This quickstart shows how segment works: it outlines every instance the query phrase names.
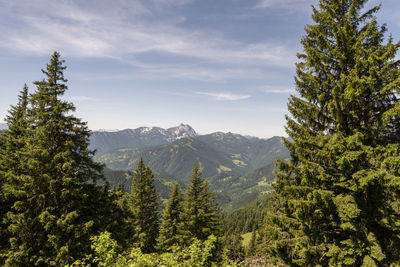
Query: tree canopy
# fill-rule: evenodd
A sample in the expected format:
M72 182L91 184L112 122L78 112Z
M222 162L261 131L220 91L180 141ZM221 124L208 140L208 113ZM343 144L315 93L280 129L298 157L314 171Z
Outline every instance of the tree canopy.
M290 161L278 161L277 181L275 185L275 191L265 228L265 243L269 253L293 266L384 266L400 263L400 211L399 207L400 165L399 123L400 107L398 100L400 85L399 63L395 58L400 43L393 43L391 36L384 44L386 27L378 25L375 15L380 6L365 10L366 0L320 0L318 6L313 8L313 19L315 24L306 26L306 35L302 38L303 52L298 55L297 72L295 79L298 95L291 96L288 106L291 115L287 117L287 132L290 138L284 141L291 154Z

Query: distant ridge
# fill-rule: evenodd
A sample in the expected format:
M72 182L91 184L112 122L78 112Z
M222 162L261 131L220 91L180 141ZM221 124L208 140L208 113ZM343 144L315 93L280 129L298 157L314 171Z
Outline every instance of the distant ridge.
M98 150L96 156L98 156L110 151L123 148L131 147L140 148L152 146L156 146L169 143L182 138L189 137L195 137L198 135L191 126L186 124L181 124L177 126L166 129L158 127L141 127L134 129L128 129L116 131L94 131L90 139L90 144L89 148Z
M189 131L190 135L195 135L190 126L186 126L183 133L177 129L173 130L168 134L163 133L162 140L159 134L155 135L156 140L152 139L155 128L142 127L128 132L133 134L127 137L124 131L118 132L119 136L114 133L109 133L102 135L104 143L115 144L119 141L113 139L122 137L131 139L120 145L122 147L114 149L96 155L96 160L106 164L107 167L113 170L130 170L134 169L141 158L155 171L164 178L172 178L183 182L190 175L194 162L199 162L203 170L203 176L208 177L219 176L224 173L231 175L242 175L275 162L276 157L285 158L288 156L288 151L283 145L280 137L275 137L265 140L257 138L251 140L239 134L218 132L206 135L197 135L193 137L187 137ZM159 133L161 128L156 128L156 132ZM173 131L173 137L165 137L170 136ZM134 145L140 143L140 146Z

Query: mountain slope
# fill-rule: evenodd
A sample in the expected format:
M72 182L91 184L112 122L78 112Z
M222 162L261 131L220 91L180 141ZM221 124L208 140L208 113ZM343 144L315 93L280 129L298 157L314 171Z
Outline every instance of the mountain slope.
M195 137L217 150L230 156L233 162L239 166L246 167L242 170L251 171L269 164L275 162L276 157L282 158L286 158L290 155L288 151L284 146L280 137L273 137L266 140L255 138L250 139L238 134L217 132L212 134Z
M283 146L281 137L273 137L269 139L249 138L236 134L219 132L206 135L197 136L194 130L189 126L182 125L177 127L168 129L142 127L135 130L131 130L128 136L123 130L113 137L111 133L97 134L104 139L103 153L96 156L97 160L105 164L114 174L113 176L107 175L108 179L119 180L112 177L121 170L120 174L134 170L142 157L146 165L150 166L160 180L159 189L164 192L173 181L178 181L183 185L188 183L194 162L198 161L202 167L203 173L202 177L208 180L213 190L217 191L217 199L223 209L230 210L243 206L273 190L271 184L275 178L274 171L276 158L286 159L289 155L288 150ZM122 146L120 148L105 152L105 148L109 149L116 146ZM119 136L126 138L128 143L118 140ZM183 137L186 135L196 135L192 137ZM126 182L123 176L120 181ZM161 142L162 144L154 145Z
M94 131L91 136L89 149L97 149L96 158L107 152L123 148L140 148L165 144L181 138L198 136L197 134L191 126L183 124L179 124L181 125L167 129L156 127L142 127L135 129L128 129L114 132L98 131Z
M224 172L231 172L239 167L230 159L229 156L217 151L204 143L194 138L182 138L172 143L150 148L129 148L121 149L106 153L99 157L98 160L106 164L110 169L119 170L130 170L135 168L140 158L157 173L163 177L176 179L182 181L186 181L190 175L194 162L198 161L203 169L203 177L209 177L217 175Z
M131 192L132 181L133 173L126 171L116 171L106 168L105 167L104 172L105 177L111 188L116 186L120 183L122 183L126 192ZM171 191L175 182L174 180L164 179L156 177L155 180L155 187L158 195L161 201L164 202L168 199Z
M280 137L274 137L266 140L258 139L249 139L237 134L227 133L215 133L209 135L199 136L192 138L181 138L171 143L150 147L138 147L117 149L103 154L97 157L98 161L105 163L108 168L115 170L131 170L135 168L140 158L143 158L148 165L161 177L185 181L190 174L195 161L199 162L203 170L203 177L207 178L218 177L224 177L228 175L236 176L245 174L274 163L277 157L282 158L287 158L289 154L283 145Z
M248 204L253 201L267 194L273 190L272 183L275 179L275 175L273 172L275 168L275 163L269 163L269 164L243 175L236 175L222 174L218 176L212 177L209 179L213 190L215 190L219 196L221 206L226 210L233 210Z

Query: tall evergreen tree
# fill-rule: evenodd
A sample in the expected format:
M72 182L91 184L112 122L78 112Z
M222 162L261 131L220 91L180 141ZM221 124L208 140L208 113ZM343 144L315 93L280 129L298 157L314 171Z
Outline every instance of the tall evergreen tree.
M106 201L101 205L107 205L106 210L105 218L103 220L104 223L108 232L112 233L113 237L118 244L122 249L129 249L132 244L132 239L134 235L134 217L132 209L132 199L130 194L126 192L123 184L119 183L116 187L109 191L109 195Z
M2 167L2 160L4 157L4 149L5 151L4 142L4 133L0 131L0 235L2 238L0 241L0 265L4 265L4 262L7 251L8 245L8 240L9 238L7 228L8 228L6 220L6 215L11 209L12 204L7 200L4 187L5 183L5 175L4 171Z
M304 52L298 55L300 61L297 65L296 87L299 97L291 96L288 107L292 116L287 117L287 131L292 141L286 140L285 144L292 154L289 161L279 161L274 199L270 202L271 210L267 217L265 243L269 253L282 259L291 266L385 266L400 264L400 162L399 125L400 105L398 99L400 91L400 77L399 62L394 60L400 43L393 43L391 38L383 45L386 28L378 25L375 16L380 6L364 11L367 0L319 0L319 6L313 9L312 17L316 24L306 26L306 35L302 40Z
M27 124L27 136L22 140L23 146L17 154L18 164L11 166L6 166L6 171L16 173L7 179L7 185L11 194L16 198L12 211L7 216L11 223L9 227L11 234L10 242L11 246L7 258L6 265L13 266L43 266L64 265L70 263L75 259L80 258L89 250L89 238L99 226L96 222L95 217L98 213L98 189L95 185L96 180L102 178L102 166L92 160L93 152L88 149L89 137L90 133L85 123L71 114L75 109L72 103L60 99L67 89L66 80L63 73L65 69L59 53L55 52L45 70L41 71L47 76L44 80L35 82L37 89L30 97L30 106L27 110L26 116Z
M193 238L204 241L212 234L218 236L220 235L220 228L218 218L216 214L217 210L217 205L215 199L214 193L209 190L208 182L203 180L201 177L201 171L197 162L192 170L191 183L186 193L183 211L181 214L181 221L179 229L179 236L181 244L189 246Z
M240 262L244 260L245 256L245 250L242 243L243 243L243 238L239 232L235 232L229 234L225 236L225 240L224 242L226 246L227 252L226 252L229 259L235 262Z
M170 199L168 201L165 209L163 215L162 221L160 227L160 233L157 245L161 251L172 251L172 247L179 244L179 237L178 228L181 221L180 217L183 210L183 200L179 185L178 183L175 183L170 195Z
M24 139L27 134L27 125L26 116L28 104L28 88L26 84L18 97L18 104L15 106L11 106L9 113L6 117L7 126L7 130L0 134L0 213L0 236L2 237L0 243L0 264L3 264L9 245L10 234L7 229L9 224L6 218L6 214L10 211L12 206L16 199L9 191L6 180L24 173L24 169L18 168L19 164L18 154L24 145ZM6 166L13 166L13 168L9 168Z
M135 233L133 238L135 246L140 248L143 253L150 253L155 251L156 241L159 229L159 206L157 198L157 195L154 184L154 175L150 168L144 165L142 158L135 170L132 185L132 206L134 219L133 220Z

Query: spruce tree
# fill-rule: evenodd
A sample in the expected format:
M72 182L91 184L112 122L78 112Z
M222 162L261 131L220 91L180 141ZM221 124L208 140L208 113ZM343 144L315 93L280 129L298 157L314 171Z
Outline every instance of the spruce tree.
M254 226L253 229L249 245L247 252L247 257L254 256L256 252L257 238L257 232Z
M24 139L27 134L27 125L26 116L28 104L28 88L26 84L18 97L18 102L16 106L11 106L9 113L6 117L7 126L7 130L0 134L0 213L0 236L2 237L0 243L0 264L3 264L7 252L9 247L9 242L10 234L7 228L9 224L6 218L6 214L11 211L11 208L16 199L11 193L7 185L7 179L23 174L24 170L18 167L19 165L19 160L18 155L24 144ZM8 168L8 166L15 166L12 168Z
M129 249L132 244L132 240L134 233L134 217L132 209L132 199L130 194L126 192L123 184L119 183L118 185L108 192L109 195L106 202L101 205L107 205L106 209L106 213L103 220L106 227L107 231L111 233L113 238L123 250Z
M22 141L23 145L18 152L17 159L18 163L13 166L5 166L6 171L13 174L7 177L7 186L10 193L17 199L7 217L10 221L9 229L11 234L9 252L7 256L6 265L13 266L48 266L68 264L81 257L90 249L89 237L101 226L94 217L98 215L98 195L99 191L95 184L98 179L102 178L102 166L92 160L93 152L88 149L89 138L90 132L85 123L71 114L75 109L73 104L60 99L67 89L66 80L63 73L65 69L59 53L55 52L45 70L41 70L45 74L46 79L34 83L38 89L29 97L29 107L26 112L27 134L23 139L19 139L17 143Z
M290 161L278 161L277 181L275 185L275 195L270 202L270 209L266 222L264 242L270 255L283 259L290 266L386 266L400 264L400 162L399 125L400 106L398 100L400 81L399 61L394 60L400 43L394 43L391 38L384 44L386 27L378 25L375 15L380 6L364 11L367 0L319 0L319 7L313 7L313 18L315 25L306 25L306 34L301 41L305 51L298 55L300 61L297 65L296 88L299 96L291 96L288 107L291 115L287 117L287 132L291 138L284 143L291 153Z
M157 245L160 251L172 251L172 247L179 244L179 237L178 228L181 221L180 217L183 210L183 200L179 185L176 182L171 192L170 197L166 205L163 215L162 221L160 227L160 233Z
M148 253L155 252L156 240L158 236L159 226L159 214L158 216L159 207L156 190L154 184L154 175L150 168L144 165L142 158L138 164L137 168L135 169L132 184L132 204L134 232L133 241L135 247L139 247L143 253Z
M207 239L211 235L219 236L220 234L219 222L216 214L217 210L217 206L214 193L209 190L208 182L203 180L201 177L201 171L197 162L192 170L191 183L186 193L183 211L181 214L181 222L179 228L179 233L180 243L185 246L189 246L193 238L203 241Z
M4 159L4 133L0 131L0 236L2 237L0 241L0 265L4 265L5 256L7 252L8 244L8 233L7 228L6 215L11 208L12 204L7 201L4 185L5 183L5 174L2 167L1 168L2 162L3 157Z
M239 232L235 232L230 234L225 237L225 242L224 242L226 246L227 252L226 252L229 259L235 262L240 262L244 260L245 256L245 250L242 243L243 243L243 238Z

